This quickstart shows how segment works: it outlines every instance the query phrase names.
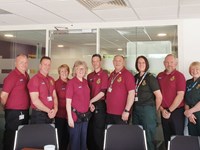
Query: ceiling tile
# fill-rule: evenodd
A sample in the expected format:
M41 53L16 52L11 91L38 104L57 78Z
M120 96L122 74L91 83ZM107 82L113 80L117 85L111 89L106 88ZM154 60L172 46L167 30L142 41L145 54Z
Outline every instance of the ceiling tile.
M183 5L181 6L186 5L200 5L200 0L181 0L180 3L180 5Z
M129 0L129 2L133 8L141 8L156 7L161 7L176 6L174 7L178 6L178 1L180 0Z
M127 21L134 20L138 20L138 19L134 12L131 8L119 8L117 9L110 9L98 10L94 10L93 12L104 20L107 21L114 21L118 20L121 21L119 20Z
M71 22L97 22L102 21L99 17L94 14L89 10L78 2L73 0L74 1L70 0L65 1L53 0L48 1L42 0L44 1L39 1L31 0L33 3L39 5L39 6L48 10L70 21Z
M200 4L198 5L191 5L187 6L189 5L185 6L181 6L180 9L180 13L179 17L182 18L199 18L200 16Z
M175 7L151 7L149 8L137 8L135 9L137 13L141 19L141 20L150 19L176 19L178 14L177 13L177 9L179 8Z
M32 4L28 2L21 2L19 3L5 3L1 4L1 8L7 11L17 15L22 16L26 18L28 18L33 21L40 24L41 23L62 23L66 22L67 23L68 21L45 10Z
M33 24L36 23L32 21L22 17L14 15L15 14L6 14L4 15L0 15L0 20L2 21L7 25L18 25L29 24Z

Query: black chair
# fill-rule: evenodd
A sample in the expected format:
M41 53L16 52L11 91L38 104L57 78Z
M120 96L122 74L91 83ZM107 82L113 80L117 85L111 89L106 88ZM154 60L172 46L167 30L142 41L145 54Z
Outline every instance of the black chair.
M200 150L200 148L199 137L197 136L182 136L178 135L176 136L172 136L170 141L168 143L168 150Z
M104 146L104 150L147 150L147 148L146 137L145 132L141 126L135 125L109 125L107 129L105 131Z
M33 148L44 149L42 148L46 145L52 144L56 146L56 149L59 149L58 142L57 130L53 124L33 124L29 125L25 125L19 126L17 132L16 130L14 146L14 150L20 150L26 147L31 148Z

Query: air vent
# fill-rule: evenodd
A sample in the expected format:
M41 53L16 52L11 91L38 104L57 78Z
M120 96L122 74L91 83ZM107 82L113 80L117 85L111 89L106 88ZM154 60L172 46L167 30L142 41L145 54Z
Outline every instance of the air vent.
M128 7L128 3L124 0L79 0L79 2L83 4L86 7L91 10L97 10L110 9L121 8Z
M13 14L9 12L2 9L0 9L0 15L3 14Z

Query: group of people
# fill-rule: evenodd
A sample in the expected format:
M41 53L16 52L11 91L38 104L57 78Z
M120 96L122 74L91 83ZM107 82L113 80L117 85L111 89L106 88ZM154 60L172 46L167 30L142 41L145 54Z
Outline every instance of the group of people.
M26 71L28 67L28 60L25 55L21 54L16 57L15 64L16 68L4 79L3 88L1 94L1 103L4 107L5 115L4 150L11 150L13 147L15 132L20 125L31 123L31 124L52 123L55 119L55 125L58 130L59 146L61 150L67 150L67 146L72 150L103 150L104 132L106 125L111 124L122 124L127 125L131 119L133 124L142 126L146 132L148 150L156 150L154 139L156 132L157 120L157 112L161 112L161 119L166 147L169 140L172 135L183 135L185 118L186 116L188 120L189 135L200 136L200 122L197 120L200 119L200 62L194 62L190 65L189 69L192 79L186 81L184 75L180 72L176 70L177 60L174 55L170 54L166 56L164 62L165 70L156 77L149 71L150 66L147 58L143 56L136 57L135 67L138 72L135 76L125 68L125 58L121 55L114 56L113 61L114 71L108 76L107 72L101 68L101 57L98 53L92 56L91 61L94 71L87 75L87 64L83 61L75 61L72 71L73 78L69 79L70 70L68 65L62 64L58 69L59 79L55 81L49 74L51 63L51 57L43 56L40 61L38 73L30 79ZM29 119L29 107L31 107L31 114Z

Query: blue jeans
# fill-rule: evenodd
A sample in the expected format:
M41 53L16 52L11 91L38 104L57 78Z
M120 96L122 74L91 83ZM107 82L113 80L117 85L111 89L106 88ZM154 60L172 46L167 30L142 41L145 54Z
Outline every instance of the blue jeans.
M74 123L74 128L70 128L69 131L70 129L70 150L87 150L87 143L86 145L87 134L88 122L83 122L79 123Z

